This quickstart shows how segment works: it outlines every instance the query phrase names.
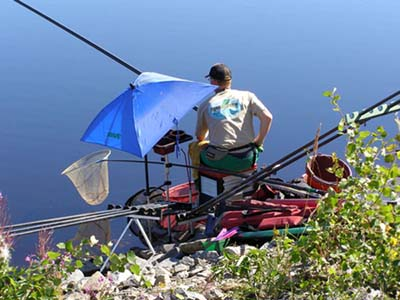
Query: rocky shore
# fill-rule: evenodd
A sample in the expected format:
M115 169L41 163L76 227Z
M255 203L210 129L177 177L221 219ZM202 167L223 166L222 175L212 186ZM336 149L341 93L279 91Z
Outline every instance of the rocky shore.
M98 271L86 277L82 271L77 270L73 273L63 282L62 287L65 294L64 299L68 300L95 299L113 299L117 300L128 299L156 300L180 300L189 299L194 300L217 299L234 299L229 296L229 292L240 284L237 279L226 279L222 284L212 279L212 267L223 257L216 251L205 251L201 245L201 240L178 245L165 245L159 248L158 254L149 256L148 251L137 249L136 263L140 266L141 274L137 276L128 270L121 272L113 272L109 271L101 273ZM254 247L247 245L225 247L225 251L239 255L244 255ZM267 242L263 247L269 247ZM148 281L148 287L144 282Z
M136 249L136 262L140 267L140 274L136 275L128 270L121 272L115 272L107 271L102 273L96 271L90 275L85 275L80 269L73 272L62 284L65 300L96 300L105 299L120 300L129 299L152 300L232 300L237 299L233 291L238 289L246 279L226 278L221 282L214 280L212 269L223 257L216 251L205 251L201 240L177 245L164 245L158 248L157 254L153 255L146 250ZM384 299L383 295L380 291L369 288L357 290L354 294L358 295L357 300L363 300ZM229 246L223 250L230 254L234 254L239 257L245 255L255 246L245 245ZM274 247L273 243L267 242L259 248L270 250ZM306 299L305 295L299 295L299 299ZM291 298L283 296L282 300Z

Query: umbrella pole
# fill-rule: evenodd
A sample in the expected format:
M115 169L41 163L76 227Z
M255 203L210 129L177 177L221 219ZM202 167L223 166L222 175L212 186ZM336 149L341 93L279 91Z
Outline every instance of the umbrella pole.
M144 157L145 164L145 186L146 184L145 195L147 204L150 204L150 190L149 179L148 156L147 153ZM146 222L148 233L148 235L151 241L152 238L151 225L149 221Z
M146 195L147 203L149 204L150 189L149 182L149 173L148 162L148 158L147 153L144 158L145 162L145 175L146 191Z

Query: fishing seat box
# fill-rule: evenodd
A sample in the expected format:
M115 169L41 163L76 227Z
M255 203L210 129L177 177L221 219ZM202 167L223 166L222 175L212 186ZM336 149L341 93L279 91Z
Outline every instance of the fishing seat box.
M199 169L199 181L198 185L199 191L199 204L202 204L216 197L224 191L224 178L228 176L233 176L229 174L220 173L216 171L205 170L203 169ZM236 173L240 174L243 173L247 173L248 171L252 171L257 169L257 164L255 164L250 168ZM208 168L204 164L203 167Z

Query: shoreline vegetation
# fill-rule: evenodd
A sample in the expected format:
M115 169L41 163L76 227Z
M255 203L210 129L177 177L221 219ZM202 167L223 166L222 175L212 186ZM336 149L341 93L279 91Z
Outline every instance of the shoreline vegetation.
M354 171L354 176L342 179L339 184L340 191L336 192L332 189L320 200L317 212L307 221L308 233L297 237L277 231L273 239L257 247L232 243L220 251L206 251L195 242L177 245L164 245L155 256L147 257L141 251L116 254L111 254L111 244L101 246L94 236L75 244L70 241L57 244L56 249L50 248L51 233L40 232L37 253L26 257L27 267L16 267L9 264L12 253L12 241L5 230L0 231L0 299L218 299L400 299L400 207L399 161L400 156L400 122L396 115L395 120L399 130L392 138L381 125L374 131L365 131L355 124L340 123L338 128L347 138L346 159ZM7 224L6 198L0 195L0 213L1 227ZM333 92L326 92L335 110L341 112L337 101L341 98ZM338 164L328 170L340 178L343 171ZM109 257L109 265L103 274L95 270Z

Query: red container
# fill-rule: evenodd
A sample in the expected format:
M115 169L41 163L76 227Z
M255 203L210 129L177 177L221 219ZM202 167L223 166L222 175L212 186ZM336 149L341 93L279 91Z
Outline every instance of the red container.
M186 203L190 203L189 186L189 182L188 182L169 188L169 200L173 202ZM193 204L197 201L199 192L196 190L194 182L191 183L192 199ZM163 198L166 200L167 196L165 190L162 194Z
M310 161L308 161L306 165L306 169L305 180L311 187L322 190L327 191L330 186L337 192L339 192L338 184L341 178L339 178L333 174L327 171L327 169L333 166L334 161L332 155L319 154L311 157ZM346 178L352 175L351 168L343 161L338 159L339 166L343 168L343 178Z

